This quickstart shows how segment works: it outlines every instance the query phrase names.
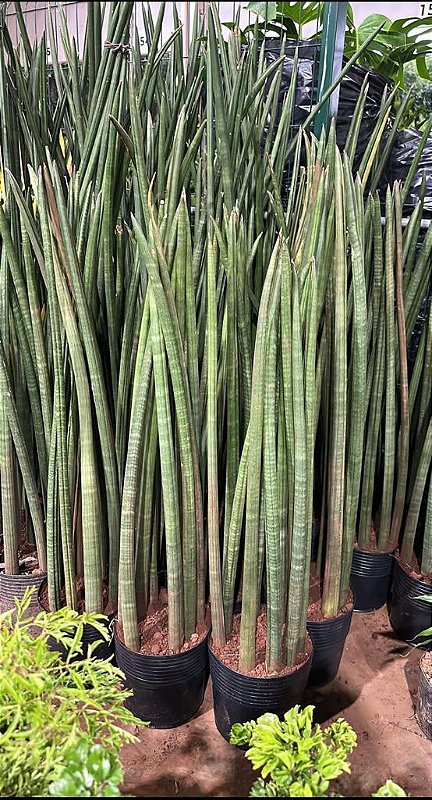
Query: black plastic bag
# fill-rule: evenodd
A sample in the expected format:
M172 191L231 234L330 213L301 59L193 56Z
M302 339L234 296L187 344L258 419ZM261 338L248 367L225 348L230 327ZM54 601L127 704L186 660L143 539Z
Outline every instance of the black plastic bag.
M387 181L392 183L396 180L405 181L420 142L422 133L414 129L404 129L396 135L386 174ZM404 213L408 215L419 202L423 178L425 178L426 186L423 211L427 211L429 216L432 211L432 136L426 142L404 204Z
M339 93L339 103L337 119L337 141L340 148L344 147L355 108L365 76L369 73L369 88L365 103L360 129L356 154L356 163L360 162L375 127L384 93L392 88L392 84L385 76L357 65L353 65L341 82ZM290 86L296 49L298 49L298 58L293 121L293 135L306 118L317 101L317 88L319 69L320 49L321 45L319 41L310 40L306 42L287 41L285 48L285 59L283 63L282 76L279 95L279 116L282 109L283 100ZM279 39L269 37L265 43L265 55L267 64L274 62L280 57L281 43Z

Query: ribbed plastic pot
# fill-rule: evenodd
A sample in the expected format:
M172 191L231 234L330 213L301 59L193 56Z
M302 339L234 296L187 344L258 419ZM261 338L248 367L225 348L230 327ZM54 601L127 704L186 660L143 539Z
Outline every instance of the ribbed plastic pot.
M132 651L123 644L115 632L114 636L116 661L125 676L124 687L133 690L133 695L125 701L125 705L141 720L149 722L153 728L166 729L173 728L183 724L192 718L202 704L209 674L207 636L199 643L185 652L166 656L148 655Z
M84 657L87 656L90 645L99 640L99 643L92 653L93 658L100 660L106 660L114 657L114 636L113 632L114 620L115 614L111 614L101 621L106 627L110 637L108 641L102 640L100 635L96 629L92 626L87 624L84 627L82 639Z
M213 688L214 712L216 726L222 737L228 741L232 726L236 723L243 723L257 718L267 712L272 712L282 717L286 711L299 702L306 688L312 659L310 655L302 665L287 675L265 678L249 676L235 671L228 667L213 652L209 647L210 669Z
M354 612L370 612L378 609L387 603L393 565L393 556L387 553L371 552L354 548L350 580L351 587L355 596Z
M109 635L108 641L102 639L98 631L91 624L85 624L83 628L82 641L82 654L74 656L77 658L86 658L89 650L89 646L99 640L99 645L92 651L92 657L99 660L113 659L114 653L114 636L113 632L114 620L114 614L110 614L104 619L99 621L107 628ZM67 657L67 650L63 645L58 643L53 637L49 637L48 642L49 648L60 653L64 659ZM46 578L42 583L39 589L39 606L45 611L50 611L41 600L46 581Z
M352 608L337 617L316 621L307 621L307 629L313 644L313 654L308 683L308 687L320 688L330 683L337 675L345 644L352 620Z
M3 612L15 608L15 599L22 599L27 588L32 587L34 589L29 606L26 612L26 617L35 617L39 611L38 592L42 583L46 580L46 573L34 574L7 575L0 572L0 611Z
M394 561L392 580L390 587L388 607L391 626L399 638L411 643L419 632L432 626L432 603L416 598L421 595L430 595L432 591L431 585L410 576L403 568L396 557Z
M420 661L419 666L420 677L417 697L416 714L418 723L422 731L428 739L432 740L432 680L425 668L426 666L426 655L424 655Z

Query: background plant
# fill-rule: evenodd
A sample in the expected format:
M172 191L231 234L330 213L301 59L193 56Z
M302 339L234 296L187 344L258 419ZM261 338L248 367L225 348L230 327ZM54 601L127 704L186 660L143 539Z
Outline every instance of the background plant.
M264 714L255 721L235 724L231 731L230 742L235 745L248 748L245 754L255 770L259 770L262 776L252 785L250 797L275 796L296 797L337 796L333 793L327 794L331 782L344 773L351 773L351 768L348 757L357 745L356 733L345 719L340 718L324 728L312 722L314 707L310 705L302 709L297 705L285 713L282 721L276 714ZM389 780L373 796L407 796L400 786Z
M367 68L376 70L404 86L404 68L407 64L414 63L418 74L422 79L431 80L426 64L426 57L432 53L432 39L429 34L432 23L432 17L412 17L393 20L382 14L373 13L369 15L356 27L352 6L348 2L344 52L345 58L350 58L373 32L375 34L373 39L362 52L358 62ZM316 22L316 34L321 35L324 4L319 2L249 2L246 8L265 21L256 27L264 34L275 33L295 39L301 39L304 25ZM253 25L246 30L253 31Z
M410 127L421 129L427 122L432 112L432 86L430 78L421 77L418 73L414 65L411 63L404 67L404 82L406 90L411 92L408 105L401 122L401 127L405 128ZM432 61L431 57L427 55L425 58L427 71L431 75Z
M231 744L242 746L249 745L246 756L251 762L254 769L261 771L261 776L251 789L251 796L326 796L331 782L344 772L350 773L351 768L347 757L356 746L357 736L347 721L341 718L325 728L313 723L313 713L314 707L310 705L302 709L297 705L285 713L282 721L275 714L264 714L255 722L233 725L230 737Z
M48 794L51 784L60 777L68 763L70 753L84 737L87 743L99 743L117 757L123 743L133 740L133 735L123 726L140 724L122 704L130 694L120 687L122 673L108 661L92 660L90 651L86 658L74 659L75 654L82 654L81 638L84 623L94 625L103 638L107 635L98 615L88 614L80 616L69 608L50 613L41 612L32 620L23 618L32 594L28 589L23 600L17 601L16 620L13 611L0 615L0 688L2 700L0 712L0 785L3 796L38 796ZM51 650L49 642L53 638L69 651L65 661L57 651Z
M116 796L122 796L119 786L123 778L123 772L117 752L112 752L108 746L95 743L88 737L79 740L69 751L64 754L64 766L57 779L49 785L49 795L57 797L76 797L91 796L95 797Z
M412 369L408 398L411 423L409 456L410 460L410 477L407 487L407 501L403 524L400 551L401 558L407 564L414 566L426 577L432 576L432 473L431 469L432 459L432 442L431 391L432 383L431 370L432 348L432 308L429 282L427 294L424 304L425 319Z

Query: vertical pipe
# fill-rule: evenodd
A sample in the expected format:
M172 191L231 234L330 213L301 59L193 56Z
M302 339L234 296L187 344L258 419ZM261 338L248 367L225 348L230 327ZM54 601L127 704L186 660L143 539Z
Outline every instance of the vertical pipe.
M190 38L190 2L183 2L183 12L182 16L183 20L183 27L184 31L183 40L183 57L187 62L189 52Z
M321 43L317 103L335 79L342 70L347 10L347 2L329 2L324 4L324 10L323 29ZM328 128L330 120L337 115L339 96L339 84L330 97L317 114L314 127L315 134L319 139L323 125Z

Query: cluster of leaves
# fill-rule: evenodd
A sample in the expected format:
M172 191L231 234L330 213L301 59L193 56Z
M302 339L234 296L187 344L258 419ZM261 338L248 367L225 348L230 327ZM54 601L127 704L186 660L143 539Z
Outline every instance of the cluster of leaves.
M369 15L356 28L352 5L348 3L344 55L349 59L373 32L375 36L360 56L359 63L367 68L376 70L404 86L404 66L414 62L419 76L426 80L430 80L425 57L432 53L432 38L427 35L432 27L432 15L421 18L411 17L392 20L385 15L374 13ZM248 10L256 14L261 21L258 27L268 33L274 33L296 39L302 38L303 26L315 21L319 30L322 25L324 3L316 2L250 2L247 6Z
M322 22L323 10L323 3L319 2L250 2L247 6L247 10L257 15L258 21L258 29L260 33L275 33L279 35L283 34L292 39L301 39L303 35L303 28L310 23L317 22L318 26ZM256 30L255 26L250 26L247 30Z
M125 724L141 724L124 706L124 701L130 694L121 687L122 673L111 662L92 659L92 646L84 659L81 638L84 624L90 624L97 628L102 638L107 636L100 615L90 614L79 615L67 608L51 613L41 612L33 619L24 617L32 596L29 589L21 602L17 601L17 610L0 615L0 792L2 796L47 796L52 783L65 776L65 768L76 776L77 761L70 762L71 754L79 745L77 758L82 760L87 752L87 764L82 781L87 782L86 771L90 773L95 786L110 785L119 778L110 757L97 764L100 753L91 750L92 745L99 744L110 752L115 760L125 742L134 740L134 736L123 728ZM66 658L49 648L53 639L67 649Z
M252 785L250 797L311 797L328 796L329 783L344 773L351 773L351 768L347 757L357 745L356 733L345 719L340 718L325 728L313 723L314 706L310 705L302 709L297 705L285 713L283 721L277 715L269 713L263 715L256 721L234 724L230 738L232 744L242 747L249 746L246 755L255 770L261 770L261 777ZM372 797L406 796L405 791L389 779Z
M387 780L376 792L371 795L374 797L407 797L406 792L397 784L391 780Z
M325 796L328 790L330 781L336 778L344 772L350 773L350 766L347 757L356 746L356 734L347 721L341 718L323 730L319 724L313 724L313 706L310 705L302 709L297 705L286 712L282 721L274 714L265 714L256 721L233 725L230 742L239 746L249 745L246 755L256 770L261 770L261 777L254 784L251 791L251 796L281 796L301 797L312 796Z
M107 748L99 744L95 744L86 739L82 739L70 752L65 754L65 766L57 780L53 782L49 788L49 795L57 797L81 797L90 796L94 797L121 796L119 786L123 778L123 773L118 754L107 750Z
M421 640L417 642L416 641L415 646L420 647L427 647L432 644L432 627L428 627L417 634L415 638ZM432 604L432 594L428 595L420 595L415 598L424 602L428 602Z
M417 18L413 17L392 20L381 14L372 14L365 18L359 26L355 27L351 7L349 7L347 18L344 55L349 58L367 38L371 33L376 32L375 37L360 57L359 63L367 68L371 68L404 86L404 66L411 63L415 64L419 76L424 79L430 80L425 58L432 53L432 38L426 35L431 30L432 22L432 17Z
M432 113L432 83L429 76L427 79L420 77L413 64L408 64L404 70L405 89L409 91L410 95L401 124L402 128L412 127L419 129L426 125ZM428 74L432 76L432 56L426 58L426 65L428 70Z

